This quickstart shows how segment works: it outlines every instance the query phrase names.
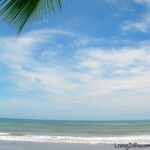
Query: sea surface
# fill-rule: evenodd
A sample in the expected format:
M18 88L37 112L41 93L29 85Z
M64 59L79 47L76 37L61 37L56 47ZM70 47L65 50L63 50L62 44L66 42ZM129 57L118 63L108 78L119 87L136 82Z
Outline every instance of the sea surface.
M150 121L51 121L35 120L13 119L0 119L0 141L31 142L45 142L58 143L62 143L95 144L102 144L127 143L131 142L134 143L136 142L140 144L145 143L146 143L150 144Z

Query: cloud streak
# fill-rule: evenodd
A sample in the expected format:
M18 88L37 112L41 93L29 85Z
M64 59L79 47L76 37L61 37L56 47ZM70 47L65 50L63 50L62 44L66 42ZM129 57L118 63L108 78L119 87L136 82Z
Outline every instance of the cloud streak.
M0 43L1 47L0 52L0 62L6 65L10 70L11 74L9 74L9 82L14 84L15 93L17 91L29 96L34 106L36 102L32 99L37 99L39 105L40 102L42 106L46 104L48 107L52 102L56 104L60 103L62 107L68 110L72 110L74 114L80 115L86 118L87 113L89 108L95 108L91 113L91 116L109 116L111 112L107 112L106 109L110 109L115 110L113 116L114 117L119 117L122 113L124 114L128 111L133 114L131 103L135 104L135 107L139 107L139 102L142 110L138 112L143 112L149 102L147 97L149 97L150 81L149 77L150 75L150 46L149 42L139 44L134 47L125 47L108 49L98 46L97 43L100 40L95 38L90 38L92 42L88 45L87 40L82 40L74 33L55 29L53 30L48 29L46 30L35 31L26 34L20 37L0 37ZM120 111L119 106L125 104L127 108ZM58 42L62 37L65 44ZM25 100L20 100L22 106L25 102ZM35 95L38 93L39 97L38 99ZM83 108L77 108L79 104ZM69 41L66 45L65 41ZM44 104L42 105L42 101L44 101ZM98 111L100 109L104 112ZM90 39L85 37L84 39ZM36 94L32 95L32 92ZM146 97L141 95L147 95Z
M148 0L134 0L135 3L142 5L146 8L148 9L146 13L142 14L141 15L139 20L134 22L132 21L125 21L122 27L122 29L126 31L129 30L136 30L140 31L144 33L148 33L150 29L149 26L150 28L150 16L149 18L150 14L150 1Z

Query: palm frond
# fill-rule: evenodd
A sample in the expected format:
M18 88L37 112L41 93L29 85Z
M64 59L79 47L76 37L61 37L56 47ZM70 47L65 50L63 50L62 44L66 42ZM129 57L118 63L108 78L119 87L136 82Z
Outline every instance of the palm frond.
M17 32L21 32L24 26L29 22L34 22L38 20L44 18L42 17L46 15L49 13L55 13L55 7L59 7L57 8L61 9L61 0L0 0L0 13L1 19L11 25L19 31Z

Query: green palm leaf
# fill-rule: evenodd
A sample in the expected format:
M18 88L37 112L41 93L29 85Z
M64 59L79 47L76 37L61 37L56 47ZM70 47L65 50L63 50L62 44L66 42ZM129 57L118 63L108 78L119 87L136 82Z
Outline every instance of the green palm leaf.
M55 13L55 6L57 6L60 10L61 8L61 0L0 0L0 13L1 19L14 27L19 31L17 32L21 32L24 26L29 22L34 22L38 20L44 18L42 17L49 13Z

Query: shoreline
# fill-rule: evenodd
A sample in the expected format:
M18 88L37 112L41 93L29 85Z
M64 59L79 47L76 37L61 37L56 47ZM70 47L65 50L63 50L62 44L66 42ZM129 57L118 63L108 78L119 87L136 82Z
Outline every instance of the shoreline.
M87 137L83 137L77 136L79 137L71 136L57 136L39 135L31 135L33 134L27 135L15 135L8 133L0 133L0 141L25 142L45 143L56 143L73 144L92 144L90 145L99 144L115 144L113 143L124 144L132 143L145 144L150 143L150 135L140 135L134 136L136 135L120 136L111 136Z

